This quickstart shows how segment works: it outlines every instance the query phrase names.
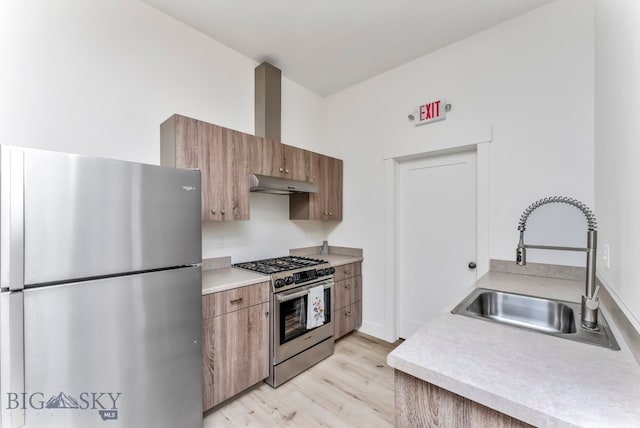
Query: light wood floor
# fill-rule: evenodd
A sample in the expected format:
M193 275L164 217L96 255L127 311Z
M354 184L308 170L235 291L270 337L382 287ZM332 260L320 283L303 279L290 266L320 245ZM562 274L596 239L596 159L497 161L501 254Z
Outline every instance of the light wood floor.
M356 332L337 341L334 354L278 388L274 389L265 384L253 389L226 405L207 415L204 420L204 428L236 427L326 427L394 427L394 382L393 369L386 364L386 355L400 343L391 344L369 336Z

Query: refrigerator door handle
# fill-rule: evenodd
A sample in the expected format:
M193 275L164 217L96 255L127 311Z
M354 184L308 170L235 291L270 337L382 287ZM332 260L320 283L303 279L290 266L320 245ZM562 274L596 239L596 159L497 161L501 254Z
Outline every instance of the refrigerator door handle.
M10 151L10 182L9 186L10 196L10 204L9 221L10 225L9 270L9 290L15 291L24 289L24 152L17 150Z

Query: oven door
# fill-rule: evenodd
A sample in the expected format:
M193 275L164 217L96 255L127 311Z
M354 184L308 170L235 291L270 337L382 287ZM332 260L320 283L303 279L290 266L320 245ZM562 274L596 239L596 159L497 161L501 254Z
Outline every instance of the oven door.
M274 350L274 364L277 364L305 350L329 337L333 336L333 279L329 279L309 285L302 286L294 289L279 293L275 293L273 301L274 307L272 346ZM317 286L324 286L324 313L325 317L323 325L308 330L306 326L309 290Z

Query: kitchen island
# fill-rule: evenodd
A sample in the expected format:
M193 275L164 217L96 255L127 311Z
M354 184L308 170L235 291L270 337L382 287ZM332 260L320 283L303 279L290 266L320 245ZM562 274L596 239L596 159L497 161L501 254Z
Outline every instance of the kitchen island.
M471 402L480 404L515 419L510 426L522 426L521 421L540 427L604 426L627 427L640 427L640 367L624 340L618 327L605 308L603 312L621 349L617 351L453 314L450 310L469 293L466 293L387 356L389 365L396 369L396 425L400 427L423 423L438 426L438 418L444 417L443 410L438 416L437 400L423 394L433 386L445 390ZM579 281L497 272L489 272L476 283L476 287L578 302L585 285ZM419 411L411 413L412 421L402 420L409 415L401 409L406 404L403 400L415 400L416 394L407 396L407 387L421 389L425 402L411 404Z

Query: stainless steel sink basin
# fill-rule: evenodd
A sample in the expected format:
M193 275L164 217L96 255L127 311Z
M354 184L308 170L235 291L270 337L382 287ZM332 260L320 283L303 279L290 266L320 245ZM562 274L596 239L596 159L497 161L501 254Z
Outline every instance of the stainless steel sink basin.
M610 330L608 325L602 314L596 331L588 330L581 327L580 322L580 304L569 302L479 288L475 290L460 303L451 313L538 332L580 342L587 343L616 350L620 349Z

